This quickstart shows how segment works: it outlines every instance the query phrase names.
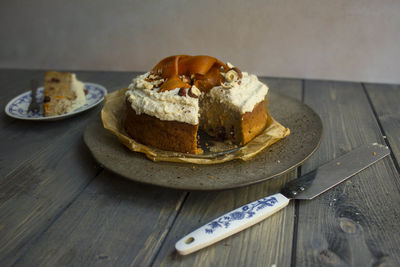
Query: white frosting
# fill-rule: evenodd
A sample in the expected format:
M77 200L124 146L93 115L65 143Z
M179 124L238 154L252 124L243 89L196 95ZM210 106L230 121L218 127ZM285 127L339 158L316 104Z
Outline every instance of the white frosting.
M67 109L67 112L71 112L76 109L82 106L86 103L86 96L84 91L85 87L84 83L76 79L76 75L74 74L72 74L71 85L71 90L75 92L76 98L71 102L71 106Z
M184 122L189 124L196 125L199 123L199 98L195 98L187 96L179 96L177 92L181 89L177 88L170 91L160 92L158 86L160 81L144 81L149 75L149 72L139 76L132 81L126 94L131 105L137 114L145 114L159 118L160 120ZM244 71L240 86L237 82L230 83L231 88L227 89L221 86L216 86L209 91L209 96L220 103L225 103L232 106L238 110L243 114L247 112L251 112L256 104L264 100L269 88L259 81L255 75L249 75Z
M136 86L141 83L143 83L140 81L147 77L148 73L140 76L133 80L133 83L129 86L129 90L126 93L133 109L139 114L145 113L145 114L159 118L160 120L175 121L183 122L194 125L199 123L198 113L199 115L199 103L198 98L188 97L190 96L184 97L178 95L179 88L169 91L159 92L159 88L149 89L137 89Z
M235 82L231 84L231 88L227 89L221 86L217 86L211 89L210 94L211 98L215 100L219 100L220 103L224 103L232 106L238 109L241 114L252 111L255 105L264 100L268 92L268 87L264 84L258 80L258 78L254 75L250 75L246 72L243 72L242 74L241 85Z

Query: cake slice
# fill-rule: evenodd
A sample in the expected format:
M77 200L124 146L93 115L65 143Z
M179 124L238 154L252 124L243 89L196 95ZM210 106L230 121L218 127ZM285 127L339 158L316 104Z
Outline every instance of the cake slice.
M76 75L72 73L64 72L49 71L45 73L44 92L44 97L43 101L44 109L44 117L55 116L64 114L69 113L82 106L86 103L85 88L84 83L76 79Z

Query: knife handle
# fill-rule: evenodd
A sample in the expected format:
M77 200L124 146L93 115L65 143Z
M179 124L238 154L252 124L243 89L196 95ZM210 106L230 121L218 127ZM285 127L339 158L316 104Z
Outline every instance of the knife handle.
M289 199L279 193L255 201L245 205L227 213L192 232L181 239L176 243L175 247L179 254L186 255L208 246L247 228L265 219L288 205Z

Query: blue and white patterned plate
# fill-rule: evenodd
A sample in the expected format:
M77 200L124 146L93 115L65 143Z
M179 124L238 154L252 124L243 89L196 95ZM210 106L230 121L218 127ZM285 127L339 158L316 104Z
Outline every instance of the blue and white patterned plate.
M85 82L85 89L89 92L86 96L86 104L70 113L65 114L56 116L46 117L40 114L32 114L27 112L29 105L31 101L31 92L29 91L22 94L16 97L9 102L6 106L5 110L6 114L12 117L17 119L28 120L58 120L67 118L75 115L89 109L94 107L103 101L107 91L103 86L97 84ZM39 87L37 91L36 99L39 104L43 104L43 87Z

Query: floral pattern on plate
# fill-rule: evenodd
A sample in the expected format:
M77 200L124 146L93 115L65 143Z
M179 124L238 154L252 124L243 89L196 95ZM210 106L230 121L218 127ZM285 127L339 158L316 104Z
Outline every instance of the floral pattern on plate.
M30 120L57 120L67 118L89 109L94 107L103 101L104 97L107 93L107 89L100 85L92 83L85 83L85 89L87 90L86 101L85 105L69 113L57 116L45 117L41 114L36 113L36 114L27 112L29 105L31 101L31 92L29 91L22 94L16 97L9 102L5 108L5 112L10 116L17 119ZM43 92L44 88L40 87L37 91L36 99L39 104L43 104Z

